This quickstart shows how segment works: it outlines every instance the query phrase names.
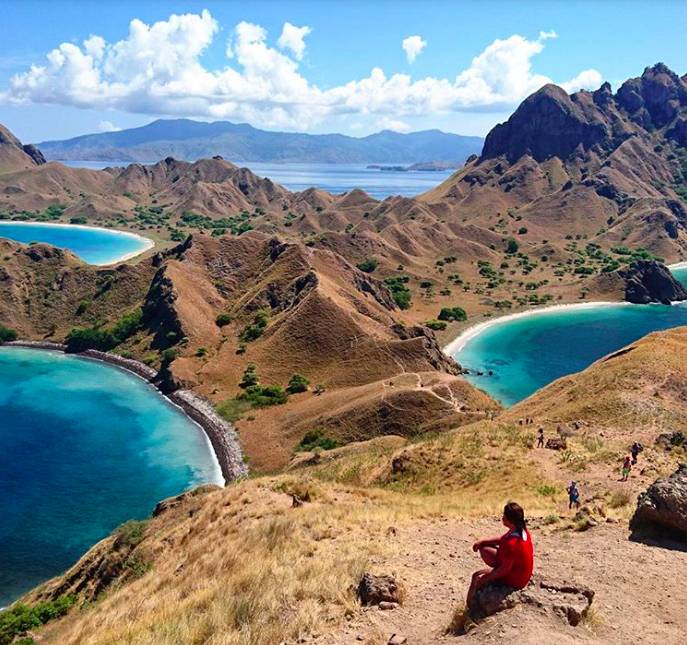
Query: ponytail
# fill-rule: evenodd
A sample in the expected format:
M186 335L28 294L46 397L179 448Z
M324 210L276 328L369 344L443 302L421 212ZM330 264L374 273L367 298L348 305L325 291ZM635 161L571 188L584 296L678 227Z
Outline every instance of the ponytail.
M526 522L524 515L524 511L520 505L514 502L510 502L505 505L503 513L504 517L515 526L517 530L524 539L525 534Z

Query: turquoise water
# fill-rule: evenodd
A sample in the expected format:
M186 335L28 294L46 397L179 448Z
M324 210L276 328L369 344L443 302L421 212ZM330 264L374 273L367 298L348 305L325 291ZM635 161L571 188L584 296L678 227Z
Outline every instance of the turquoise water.
M27 244L31 242L42 242L58 247L68 249L89 264L104 265L119 261L123 257L140 253L147 249L150 243L142 237L123 232L100 228L62 225L9 222L0 222L0 236Z
M452 354L463 367L484 372L484 376L470 374L467 379L507 406L513 405L559 377L582 370L598 359L652 332L687 324L687 302L671 306L655 305L612 305L581 309L563 309L546 311L525 317L510 319L487 328L467 342L466 346ZM490 369L494 375L487 374Z
M291 163L278 163L244 162L234 162L241 167L247 167L259 176L268 178L292 191L301 191L314 187L336 194L360 188L376 199L383 199L392 195L413 196L432 189L455 171L385 171L367 168L365 164ZM100 169L110 166L126 166L130 162L63 161L65 165L95 169Z
M37 584L65 570L96 542L129 518L146 518L159 500L201 483L221 481L218 467L203 432L141 379L109 365L53 352L0 346L0 608Z

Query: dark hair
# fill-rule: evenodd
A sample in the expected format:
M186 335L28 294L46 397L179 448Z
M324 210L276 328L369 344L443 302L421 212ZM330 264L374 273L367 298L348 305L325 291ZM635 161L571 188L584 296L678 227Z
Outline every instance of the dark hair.
M513 524L519 532L523 533L526 525L526 521L524 516L524 512L521 506L514 502L509 502L504 507L503 516Z

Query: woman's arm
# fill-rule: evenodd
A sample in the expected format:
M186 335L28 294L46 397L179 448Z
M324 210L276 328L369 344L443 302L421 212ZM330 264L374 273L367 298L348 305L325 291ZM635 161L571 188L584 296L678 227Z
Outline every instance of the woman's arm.
M477 551L483 547L496 547L500 543L501 537L489 538L477 541L473 545L473 551Z

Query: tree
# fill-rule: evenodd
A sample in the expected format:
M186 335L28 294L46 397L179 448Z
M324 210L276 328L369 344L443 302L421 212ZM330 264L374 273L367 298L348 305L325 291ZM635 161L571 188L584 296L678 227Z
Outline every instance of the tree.
M360 263L356 265L358 269L364 272L368 273L372 273L378 266L378 261L373 258L369 258Z
M438 320L451 322L456 321L463 321L467 319L467 315L465 311L462 307L457 306L450 308L447 307L442 308L438 316Z
M216 318L216 325L219 327L223 327L229 324L232 320L230 314L226 313L220 313Z
M310 383L308 379L301 375L302 374L294 373L291 378L286 389L289 394L294 394L303 392L307 391L308 387Z
M242 379L239 385L242 389L246 389L259 383L259 378L256 371L256 365L253 363L249 363L246 368L243 375Z
M13 341L17 339L17 332L14 330L6 327L0 324L0 343Z
M506 253L510 255L517 253L519 248L518 244L515 239L511 238L510 237L507 241L506 249Z

